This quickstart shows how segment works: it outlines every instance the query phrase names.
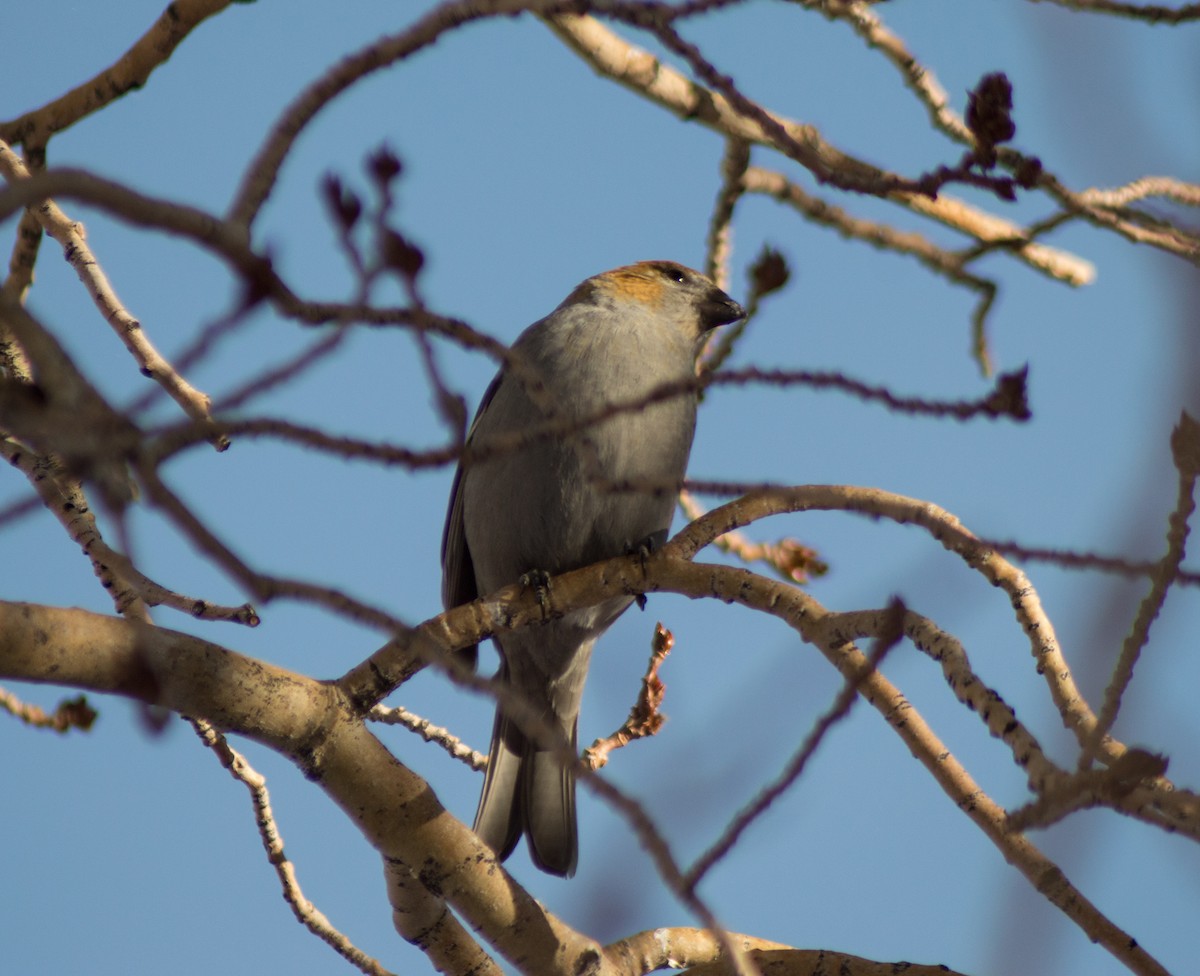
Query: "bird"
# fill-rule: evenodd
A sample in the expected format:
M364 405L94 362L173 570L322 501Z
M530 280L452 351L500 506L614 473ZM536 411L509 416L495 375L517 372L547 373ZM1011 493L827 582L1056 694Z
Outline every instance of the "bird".
M441 546L443 604L449 610L512 583L538 581L612 557L654 550L665 542L693 441L697 410L696 359L710 330L745 317L743 308L703 274L673 261L655 260L626 265L585 279L552 313L527 328L513 343L510 354L482 398L464 445L479 460L459 463L452 486ZM561 757L564 742L577 754L578 714L595 640L631 605L632 596L623 596L495 637L501 661L498 679L562 737L558 744L523 728L499 699L474 831L503 861L525 833L532 862L548 874L570 877L579 861L574 768ZM614 404L633 403L674 381L680 393L584 423ZM568 432L514 444L514 437L549 422ZM462 651L473 666L477 645Z

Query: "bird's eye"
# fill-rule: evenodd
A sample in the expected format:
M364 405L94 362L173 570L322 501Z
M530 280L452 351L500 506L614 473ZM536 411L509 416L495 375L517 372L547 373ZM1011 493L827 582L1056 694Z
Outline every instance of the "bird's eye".
M682 269L668 265L662 265L660 270L665 276L674 281L681 284L686 281L686 275Z

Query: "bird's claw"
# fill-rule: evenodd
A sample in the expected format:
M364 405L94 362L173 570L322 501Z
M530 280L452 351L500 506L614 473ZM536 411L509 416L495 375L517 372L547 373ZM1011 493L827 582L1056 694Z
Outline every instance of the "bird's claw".
M626 551L628 555L635 556L639 559L644 577L646 570L646 563L649 558L662 544L662 533L657 533L646 537L635 544L627 546ZM647 599L644 593L634 594L634 600L638 606L639 610L644 611L647 603Z
M519 581L524 588L534 590L544 619L549 619L550 576L545 570L534 569L525 573L520 577Z

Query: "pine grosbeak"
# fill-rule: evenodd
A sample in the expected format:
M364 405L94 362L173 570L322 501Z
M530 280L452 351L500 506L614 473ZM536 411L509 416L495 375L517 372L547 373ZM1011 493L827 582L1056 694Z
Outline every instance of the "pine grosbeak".
M605 559L660 545L665 541L692 444L696 415L696 394L689 392L606 418L577 432L542 440L458 467L453 484L442 544L443 602L448 610L533 574L559 574ZM503 368L485 393L467 439L474 448L534 427L548 419L568 422L593 416L610 404L635 401L663 384L693 376L698 350L710 329L743 318L743 309L702 274L673 262L647 261L606 272L583 281L553 313L526 329L511 349L521 368ZM578 855L574 771L554 750L507 715L502 701L497 708L486 774L474 830L502 859L510 854L523 831L528 835L531 857L542 870L567 877L574 872ZM594 641L633 601L625 596L496 638L501 658L500 677L575 747L581 699ZM611 490L613 484L658 486L656 490Z

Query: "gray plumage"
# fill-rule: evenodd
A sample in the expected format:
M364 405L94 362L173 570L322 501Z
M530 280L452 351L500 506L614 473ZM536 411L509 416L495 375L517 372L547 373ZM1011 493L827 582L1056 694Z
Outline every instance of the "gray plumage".
M443 537L443 602L448 609L515 582L530 571L557 574L664 542L692 443L696 413L696 396L687 393L606 419L582 432L536 443L457 470ZM694 375L696 355L709 329L742 318L743 310L703 275L672 262L654 261L619 268L586 280L550 315L528 328L514 343L513 352L526 369L501 371L485 394L467 439L473 447L532 427L546 419L545 403L557 420L587 417L611 404L638 399L664 383ZM554 752L552 743L537 743L499 706L474 830L503 859L525 831L534 863L547 872L570 876L578 859L574 773ZM633 601L625 596L499 637L502 678L576 747L578 715L592 649L597 638ZM658 491L614 492L597 483L597 475L610 481L661 486Z

